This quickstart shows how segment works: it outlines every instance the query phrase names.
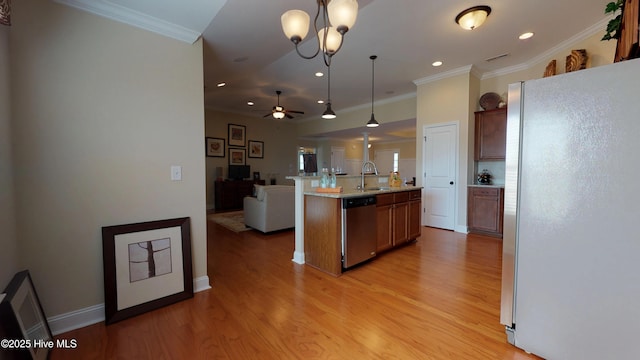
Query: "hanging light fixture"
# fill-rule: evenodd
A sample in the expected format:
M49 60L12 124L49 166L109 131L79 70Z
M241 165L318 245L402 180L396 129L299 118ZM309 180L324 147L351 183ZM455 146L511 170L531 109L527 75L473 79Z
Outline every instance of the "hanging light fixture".
M328 81L328 96L326 105L326 109L322 115L321 117L324 119L335 119L336 115L334 111L332 110L331 106L330 85L330 66L328 66L328 71L327 75Z
M484 5L476 6L465 10L456 16L455 21L461 27L466 30L472 30L482 25L491 12L491 7Z
M375 55L371 55L370 58L372 61L372 80L371 97L372 101L371 102L372 111L371 112L371 117L369 121L367 122L366 126L369 127L377 127L380 125L379 124L376 120L374 114L374 65L375 59L378 57Z
M281 22L283 31L286 37L294 43L296 51L300 56L306 59L311 59L315 57L322 51L324 63L329 66L332 56L340 50L344 35L355 23L357 17L358 5L357 0L317 0L317 11L315 16L313 25L315 30L314 34L317 34L317 48L314 54L308 56L301 53L298 46L301 41L305 38L309 30L310 17L305 11L299 10L290 10L284 13L281 17ZM321 22L317 22L320 18Z

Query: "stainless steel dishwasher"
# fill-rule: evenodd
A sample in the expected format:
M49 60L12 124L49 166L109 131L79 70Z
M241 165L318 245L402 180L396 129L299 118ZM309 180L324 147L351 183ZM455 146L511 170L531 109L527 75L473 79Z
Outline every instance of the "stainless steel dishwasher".
M370 196L351 198L344 198L342 201L342 267L346 269L376 256L377 241L376 234L376 209L375 211L376 196Z

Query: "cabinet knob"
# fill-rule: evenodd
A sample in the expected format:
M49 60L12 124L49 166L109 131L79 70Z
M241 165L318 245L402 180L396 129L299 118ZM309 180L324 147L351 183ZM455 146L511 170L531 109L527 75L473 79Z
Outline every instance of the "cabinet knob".
M452 185L455 183L452 181L451 180L449 184Z

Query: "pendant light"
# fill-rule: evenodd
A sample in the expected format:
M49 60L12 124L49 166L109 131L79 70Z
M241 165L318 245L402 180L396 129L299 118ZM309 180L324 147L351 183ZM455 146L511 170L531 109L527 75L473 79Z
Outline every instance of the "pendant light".
M372 77L371 98L371 108L372 106L371 116L370 120L367 122L366 126L369 127L377 127L380 125L379 124L376 120L374 114L374 65L375 59L378 57L375 55L371 55L370 58L372 61Z
M328 66L328 77L327 75L328 81L328 93L327 104L325 112L322 114L322 118L325 119L335 119L336 115L334 111L332 110L331 106L330 85L330 66Z

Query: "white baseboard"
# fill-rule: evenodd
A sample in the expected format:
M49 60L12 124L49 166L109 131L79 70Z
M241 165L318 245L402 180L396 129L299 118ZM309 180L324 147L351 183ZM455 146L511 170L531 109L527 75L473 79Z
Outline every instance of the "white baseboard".
M209 278L208 276L202 276L195 279L194 278L193 284L194 292L198 292L206 290L211 289Z
M84 327L105 321L105 305L102 303L85 308L54 316L47 319L49 324L52 334L56 335ZM208 276L202 276L193 280L194 292L198 292L211 289Z
M59 315L48 318L48 321L52 334L56 335L104 321L105 319L105 309L104 304L100 304Z

